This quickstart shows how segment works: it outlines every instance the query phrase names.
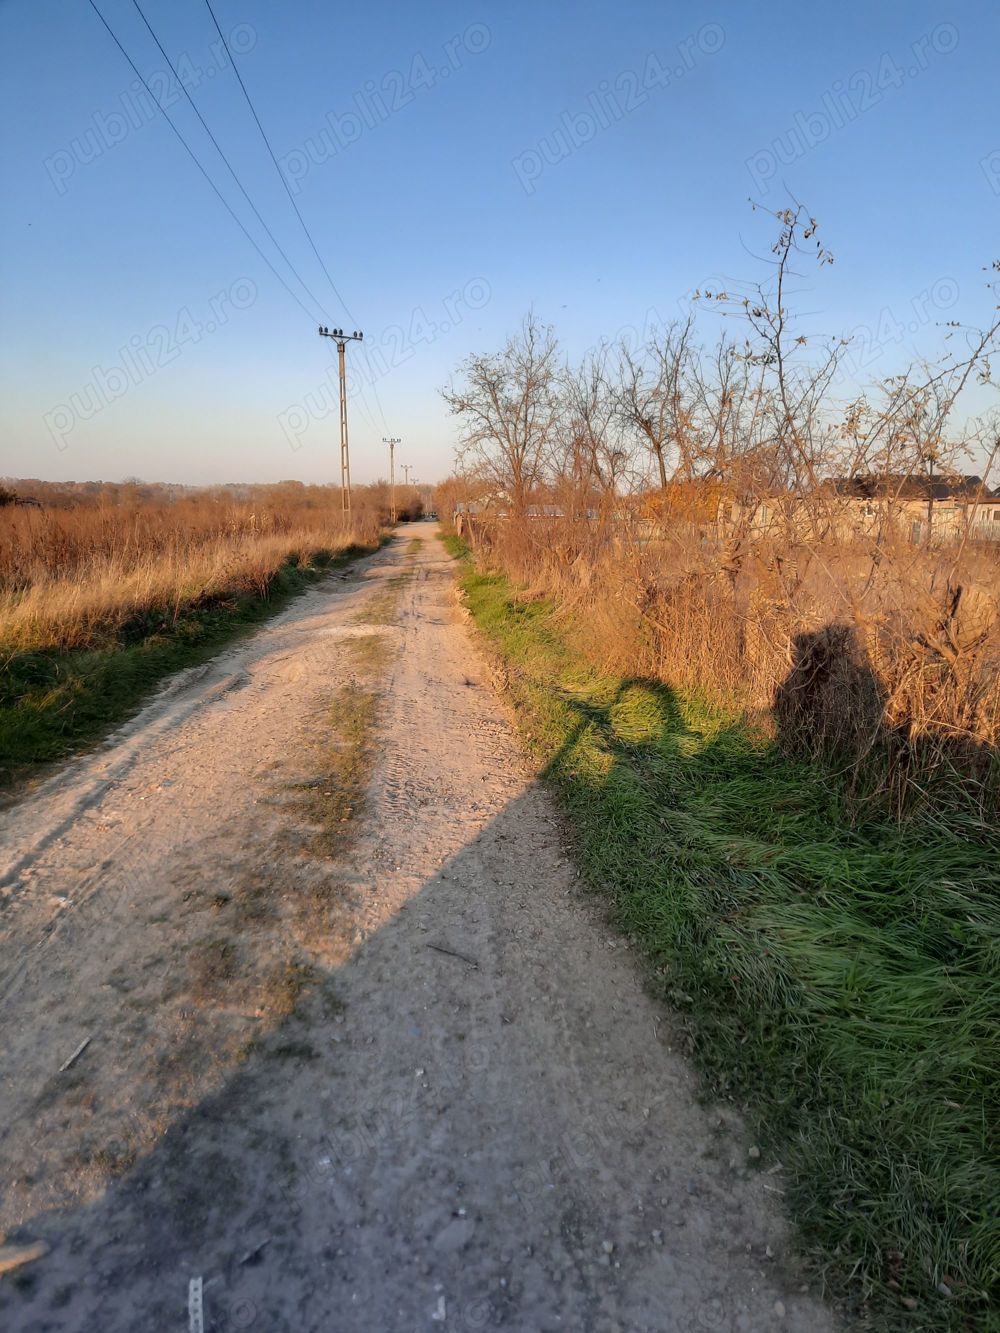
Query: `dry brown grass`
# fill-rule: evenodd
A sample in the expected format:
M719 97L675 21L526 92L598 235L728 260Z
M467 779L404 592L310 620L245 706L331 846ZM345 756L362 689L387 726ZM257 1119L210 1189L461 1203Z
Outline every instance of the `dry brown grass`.
M98 647L149 629L147 618L160 615L168 625L185 609L214 605L245 593L264 597L277 570L291 560L304 566L328 558L354 544L370 544L376 541L384 519L377 504L362 491L357 494L350 525L342 517L339 489L323 487L262 488L236 500L229 492L200 492L173 499L155 494L112 503L100 495L68 507L0 507L0 644L20 650Z
M601 536L581 521L532 519L522 523L499 522L480 530L482 556L536 594L552 597L564 608L567 627L591 658L614 673L660 680L687 693L702 694L776 732L791 751L823 753L854 770L860 787L870 794L873 783L889 795L897 809L907 806L938 778L970 780L986 816L996 795L996 757L1000 744L1000 552L954 546L918 547L903 543L874 555L864 543L836 540L818 546L775 538L750 544L735 578L728 572L725 546L678 526L641 541L623 525Z

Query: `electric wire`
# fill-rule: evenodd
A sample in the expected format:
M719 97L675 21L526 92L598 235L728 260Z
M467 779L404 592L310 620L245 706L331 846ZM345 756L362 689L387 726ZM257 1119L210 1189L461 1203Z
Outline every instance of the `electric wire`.
M87 0L96 15L185 150L228 213L280 284L313 323L323 322L329 316L319 316L304 303L271 261L225 197L167 110L154 95L149 85L95 0ZM133 0L134 5L213 143L261 224L310 299L322 313L324 306L294 267L253 203L217 141L184 87L176 70L138 4ZM359 405L371 428L376 429L364 400L364 388ZM373 380L372 385L383 421L385 419Z
M149 95L154 105L160 110L171 129L220 201L272 273L300 308L314 323L318 322L316 314L307 307L279 272L226 199L167 111L157 99L143 76L94 0L87 0L90 5Z
M222 30L210 0L204 0L214 26L225 49L247 104L270 156L272 163L295 212L301 227L324 274L336 298L352 323L357 322L331 275L297 203L271 144L239 69L232 51ZM367 348L362 344L362 351L368 368L370 385L384 426L388 427Z
M134 6L192 109L254 214L275 247L307 295L321 312L325 306L301 276L257 208L241 180L179 75L177 70L137 0L131 0Z
M209 0L205 0L209 14L226 51L242 92L278 175L305 235L339 303L351 321L355 319L334 281L322 257L302 214L274 152L221 27Z

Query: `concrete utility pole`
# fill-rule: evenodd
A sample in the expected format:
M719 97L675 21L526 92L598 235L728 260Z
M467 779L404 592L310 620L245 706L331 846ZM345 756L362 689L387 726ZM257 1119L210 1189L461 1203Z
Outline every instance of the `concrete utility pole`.
M330 329L324 326L319 326L319 335L332 338L336 341L338 349L340 398L340 433L341 455L342 511L350 518L351 512L351 492L348 435L345 360L345 350L347 342L354 340L363 341L363 332L357 330L348 335L341 329Z
M413 466L413 465L400 464L405 474L405 483L408 487L410 483L409 474Z
M389 445L390 455L390 520L394 525L397 520L397 512L395 492L394 452L395 446L401 442L401 437L382 437L382 442Z

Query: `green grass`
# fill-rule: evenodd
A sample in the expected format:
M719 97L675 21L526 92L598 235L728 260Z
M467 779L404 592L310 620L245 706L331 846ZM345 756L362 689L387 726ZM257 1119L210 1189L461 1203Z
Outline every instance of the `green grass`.
M175 618L173 611L152 614L131 624L117 641L97 650L30 652L6 650L0 644L0 788L8 788L38 774L41 767L88 746L136 712L157 685L172 672L205 661L239 635L276 613L292 598L330 570L342 566L376 548L356 546L332 555L319 553L307 567L290 560L273 576L265 598L247 594L220 599L215 605L188 608Z
M819 766L791 760L740 720L652 681L603 676L565 641L552 606L520 598L501 577L478 574L466 564L463 590L476 623L507 664L512 697L524 730L567 814L580 867L591 887L610 896L613 920L646 954L656 990L685 1016L691 1051L714 1091L744 1104L766 1156L784 1163L790 1209L799 1226L802 1246L833 1292L862 1306L879 1329L995 1329L1000 1261L1000 1168L996 1139L1000 1091L1000 838L973 824L847 819L848 801L839 779Z
M316 758L321 775L298 787L302 807L317 827L316 850L326 857L337 857L348 851L357 835L357 817L364 805L373 757L372 740L377 719L380 695L376 689L355 681L342 686L336 693L327 716L315 732Z
M459 537L452 533L444 533L441 538L442 542L449 554L457 559L467 557L470 553L470 549L466 543Z

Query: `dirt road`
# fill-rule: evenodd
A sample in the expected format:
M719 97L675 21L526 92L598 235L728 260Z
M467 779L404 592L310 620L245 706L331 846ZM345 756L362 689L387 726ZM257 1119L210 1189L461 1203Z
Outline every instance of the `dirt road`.
M111 742L0 816L6 864L0 868L2 1219L9 1245L46 1241L48 1254L0 1278L0 1325L7 1330L290 1330L683 1330L831 1330L833 1319L803 1288L785 1249L780 1172L748 1159L750 1145L730 1113L701 1105L668 1017L644 992L639 968L579 890L550 800L531 775L456 603L451 566L430 525L413 525L386 550L312 590L248 641L177 681Z

